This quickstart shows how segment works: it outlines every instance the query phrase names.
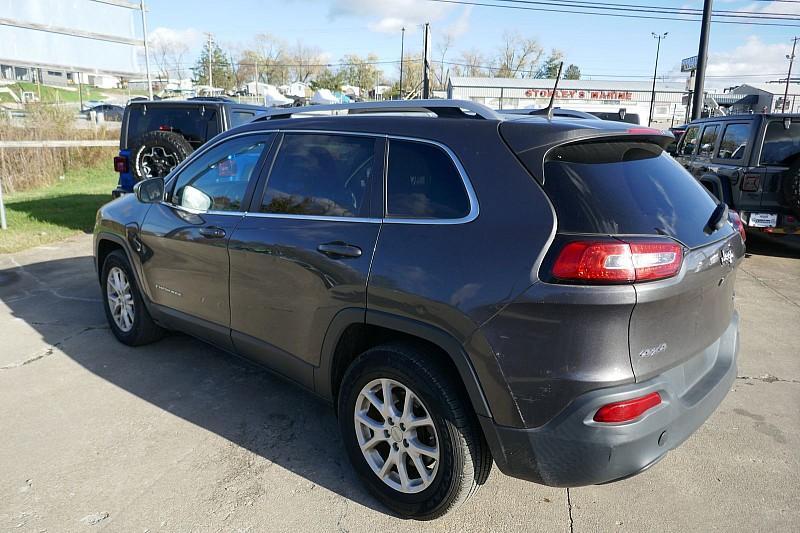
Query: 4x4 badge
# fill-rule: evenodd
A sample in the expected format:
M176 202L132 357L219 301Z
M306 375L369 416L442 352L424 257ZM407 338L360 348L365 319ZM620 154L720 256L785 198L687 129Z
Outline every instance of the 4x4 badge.
M733 265L734 261L734 253L730 248L726 248L720 251L720 263L723 265Z

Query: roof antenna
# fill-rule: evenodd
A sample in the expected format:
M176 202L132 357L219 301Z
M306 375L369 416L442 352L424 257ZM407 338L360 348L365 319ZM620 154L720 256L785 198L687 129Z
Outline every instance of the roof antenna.
M555 97L556 92L561 76L563 65L563 60L559 65L558 71L553 90L551 96L550 101L547 108L547 116L548 120L552 120L553 114L553 108Z

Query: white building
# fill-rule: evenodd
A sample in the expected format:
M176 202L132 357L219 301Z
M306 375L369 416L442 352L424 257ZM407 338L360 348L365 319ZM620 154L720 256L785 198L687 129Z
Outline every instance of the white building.
M760 113L765 112L772 113L781 113L783 109L783 103L786 83L747 83L733 89L728 94L740 97L736 102L732 103L732 112L749 112ZM790 113L800 113L800 83L790 83L785 112Z
M555 106L590 112L602 111L616 113L623 109L628 114L638 114L643 124L647 124L651 100L652 81L605 81L583 80L560 80L555 95ZM452 77L448 80L447 97L475 101L496 109L543 108L547 106L553 93L555 79L480 78ZM685 90L684 82L656 82L654 124L669 126L673 123L683 123L686 108L682 101Z

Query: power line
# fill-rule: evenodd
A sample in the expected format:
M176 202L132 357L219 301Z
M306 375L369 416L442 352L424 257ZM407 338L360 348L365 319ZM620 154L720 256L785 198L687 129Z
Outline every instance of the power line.
M570 10L562 8L549 8L517 5L499 4L492 4L484 2L460 0L428 0L426 1L440 3L484 7L542 12L551 12L575 14L636 19L661 20L665 20L687 22L695 22L699 20L698 18L683 18L652 16L642 15L629 15L621 13L608 13L574 10ZM713 23L724 24L749 25L764 26L787 27L800 27L800 24L789 24L765 22L740 21L728 20L714 20ZM683 15L686 17L690 17L693 15Z
M515 4L546 5L597 10L624 11L649 12L671 14L701 16L702 9L656 5L650 5L619 3L600 3L587 0L495 0L493 1ZM719 16L741 18L760 18L778 20L798 20L798 13L761 12L730 10L713 10L712 14Z

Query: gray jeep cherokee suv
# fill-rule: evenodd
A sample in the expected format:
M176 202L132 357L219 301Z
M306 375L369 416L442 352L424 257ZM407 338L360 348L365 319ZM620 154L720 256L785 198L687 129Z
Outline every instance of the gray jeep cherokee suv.
M292 109L226 132L203 146L166 177L141 181L135 192L101 207L95 228L95 257L110 327L120 342L136 346L159 339L165 329L180 330L261 364L331 402L339 415L343 444L354 467L372 493L397 514L422 519L440 517L486 481L493 461L507 475L554 486L600 484L630 476L651 466L695 431L722 401L736 375L738 323L734 305L734 278L745 247L739 230L714 198L662 149L673 140L669 133L614 122L503 116L472 102L427 100ZM334 108L340 116L313 115Z

